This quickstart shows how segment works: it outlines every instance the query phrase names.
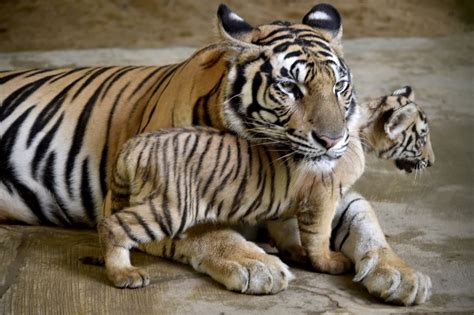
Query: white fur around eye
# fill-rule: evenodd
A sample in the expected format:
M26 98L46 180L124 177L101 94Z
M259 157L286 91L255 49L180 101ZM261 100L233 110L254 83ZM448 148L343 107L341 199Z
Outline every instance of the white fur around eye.
M318 12L314 12L309 15L309 19L312 20L331 20L331 18L327 13L320 11L316 11Z

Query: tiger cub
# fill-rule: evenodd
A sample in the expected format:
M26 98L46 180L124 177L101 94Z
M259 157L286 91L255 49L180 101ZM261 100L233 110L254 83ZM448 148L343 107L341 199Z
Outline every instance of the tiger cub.
M322 190L318 189L327 174L322 174L309 167L305 161L284 147L252 143L235 135L208 128L195 127L191 128L166 129L137 136L128 141L123 147L117 158L114 168L111 189L112 214L101 222L98 227L108 276L116 286L132 288L146 286L149 282L148 275L130 264L129 249L151 241L158 241L168 237L178 236L191 226L204 222L253 224L270 219L296 215L308 196L320 194ZM362 111L361 128L367 133L367 139L380 156L391 158L402 155L392 143L397 139L408 139L408 130L421 128L428 133L427 123L419 127L418 122L426 119L416 104L404 96L405 102L394 102L397 107L380 105ZM379 126L383 118L383 131L391 141L381 141ZM421 156L411 152L402 161L410 161ZM416 162L417 168L429 165ZM429 140L425 139L425 147L429 147ZM318 198L312 198L312 203L317 202ZM332 221L332 216L320 221L328 220ZM350 187L340 187L346 191Z
M361 119L360 136L363 141L365 153L373 152L380 158L394 161L396 168L408 173L421 171L425 168L433 165L435 161L435 156L431 146L429 125L426 115L423 111L415 102L414 90L408 86L395 90L392 94L361 104ZM265 225L271 242L278 249L279 253L285 260L307 264L307 253L301 245L300 236L298 232L298 223L296 219L290 218L283 220L268 221ZM337 222L333 222L333 228Z

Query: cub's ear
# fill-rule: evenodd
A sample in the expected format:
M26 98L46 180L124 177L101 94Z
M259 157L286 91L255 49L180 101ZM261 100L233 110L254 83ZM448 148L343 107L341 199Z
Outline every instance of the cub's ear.
M405 86L401 88L396 90L391 94L394 96L403 96L407 98L411 101L414 102L415 100L415 96L414 91L411 86Z
M339 45L342 37L342 20L340 14L336 8L329 4L322 3L315 6L305 15L302 22L305 24L320 30L329 42Z
M218 9L217 14L218 22L218 26L219 32L223 39L229 41L235 45L241 44L247 46L250 42L251 36L254 28L242 18L235 13L231 10L225 4L221 4Z
M390 139L395 140L400 134L402 132L408 128L412 123L414 123L418 114L418 111L415 104L410 103L405 106L394 111L385 124L384 129L386 133Z

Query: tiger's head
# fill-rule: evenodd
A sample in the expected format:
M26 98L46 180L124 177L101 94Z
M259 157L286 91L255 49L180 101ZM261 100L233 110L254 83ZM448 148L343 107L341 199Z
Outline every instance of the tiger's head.
M414 170L421 170L434 164L435 158L430 139L430 130L426 115L420 107L415 102L415 97L413 89L409 85L395 91L390 95L382 98L382 105L384 109L379 121L375 123L374 128L373 135L371 140L373 148L380 158L394 160L396 167L410 174Z
M320 4L313 7L304 17L301 24L295 24L279 21L257 27L253 27L223 4L218 9L218 27L228 50L232 51L228 67L227 83L224 101L224 120L228 128L251 141L259 141L265 143L276 143L287 148L315 170L322 171L330 171L338 160L345 152L349 142L349 133L353 130L358 110L353 90L351 74L342 57L341 41L342 33L341 16L335 8L327 4Z

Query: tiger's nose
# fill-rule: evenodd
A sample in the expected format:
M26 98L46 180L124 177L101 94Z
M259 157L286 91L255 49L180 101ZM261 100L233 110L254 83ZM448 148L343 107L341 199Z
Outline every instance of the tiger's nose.
M323 135L318 135L315 131L311 131L311 135L313 139L327 149L329 149L335 146L338 142L342 140L343 136L340 136L335 138Z

